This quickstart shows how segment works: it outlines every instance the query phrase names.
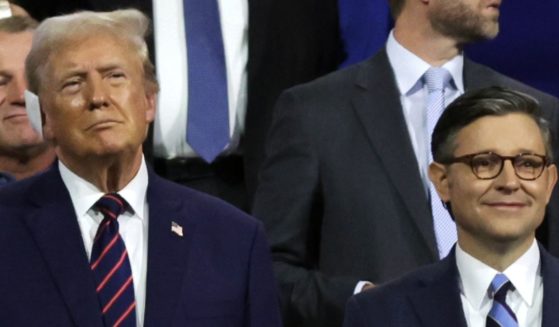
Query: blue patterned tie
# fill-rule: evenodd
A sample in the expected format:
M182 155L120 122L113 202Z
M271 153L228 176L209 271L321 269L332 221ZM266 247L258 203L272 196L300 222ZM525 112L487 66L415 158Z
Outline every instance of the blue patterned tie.
M518 327L518 324L516 316L506 302L506 296L508 291L512 288L512 284L504 274L497 274L494 278L489 287L490 297L493 297L493 304L486 320L486 327Z
M187 49L188 77L188 111L187 134L186 138L189 145L207 162L212 162L224 149L230 141L229 130L228 98L225 59L217 0L184 0L184 11Z
M430 67L424 75L424 82L427 86L428 90L427 105L427 123L428 131L427 144L429 163L432 161L432 154L430 150L431 138L433 130L445 107L445 96L444 98L445 86L449 86L452 77L449 72L444 68L438 67ZM443 206L441 201L431 181L429 184L430 198L434 227L440 258L445 257L453 246L457 239L456 227L448 212Z
M104 217L97 231L93 244L90 262L90 267L93 271L96 283L96 289L103 315L103 319L106 327L113 326L136 326L136 317L135 310L136 304L131 269L125 245L119 233L119 225L117 219L126 209L128 205L124 199L115 193L105 195L95 203L94 208L102 213Z

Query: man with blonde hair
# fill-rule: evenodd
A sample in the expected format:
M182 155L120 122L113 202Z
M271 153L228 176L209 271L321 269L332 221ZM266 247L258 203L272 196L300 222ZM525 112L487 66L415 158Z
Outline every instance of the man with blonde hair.
M46 173L0 190L0 259L3 263L0 268L0 322L12 326L272 326L280 326L277 298L268 248L261 224L232 206L212 197L162 179L147 167L142 152L142 144L155 114L155 105L158 88L144 39L149 20L136 9L100 13L84 12L47 19L37 29L26 65L30 89L38 95L44 117L43 134L54 146L59 162Z
M169 0L165 1L143 0L14 0L37 19L80 10L107 11L128 7L137 8L153 19L153 33L147 38L152 60L156 66L161 89L157 104L161 109L156 114L151 133L144 144L144 154L159 175L187 186L219 197L244 210L249 210L256 186L258 169L264 156L264 142L271 121L274 103L281 91L288 87L310 80L336 69L343 56L337 21L337 0ZM207 46L196 46L196 40L201 40Z
M29 17L14 16L7 18L0 19L0 185L31 176L44 170L51 165L55 157L53 149L32 127L29 121L25 107L24 92L27 86L24 70L25 59L31 47L31 42L33 31L38 23Z

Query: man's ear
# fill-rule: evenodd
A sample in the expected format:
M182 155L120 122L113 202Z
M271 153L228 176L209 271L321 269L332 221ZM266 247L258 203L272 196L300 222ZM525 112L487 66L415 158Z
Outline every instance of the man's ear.
M40 113L42 126L42 130L43 138L48 141L50 142L54 142L54 137L53 128L51 125L51 121L45 111L45 104L41 101L40 108Z
M147 109L145 114L146 120L146 122L149 123L153 122L155 117L157 98L157 93L149 91L146 93Z
M428 174L431 181L434 185L441 200L446 203L450 201L449 182L448 183L447 167L441 164L436 162L432 162L429 166Z
M547 198L546 203L548 203L550 199L552 193L557 181L558 176L557 175L557 168L555 164L552 164L547 167L548 171L547 178L548 178L547 193Z

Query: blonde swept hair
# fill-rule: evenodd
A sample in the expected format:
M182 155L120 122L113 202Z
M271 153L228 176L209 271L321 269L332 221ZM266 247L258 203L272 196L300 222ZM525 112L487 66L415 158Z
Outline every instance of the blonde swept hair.
M49 58L59 50L74 42L79 41L85 38L102 34L109 35L121 40L133 50L141 60L143 67L146 86L150 92L157 93L159 89L154 67L150 60L145 38L149 30L150 20L137 9L125 9L108 12L101 12L83 11L71 14L52 17L45 20L35 30L31 49L26 61L26 75L30 91L38 94L44 81L45 70L48 64Z

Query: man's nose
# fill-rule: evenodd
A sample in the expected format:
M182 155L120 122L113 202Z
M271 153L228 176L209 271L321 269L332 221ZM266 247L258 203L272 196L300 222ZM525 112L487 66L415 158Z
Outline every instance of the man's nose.
M88 81L89 87L88 85L89 91L89 109L92 110L98 109L108 105L107 91L104 83L102 77L98 76L90 76Z
M502 170L500 174L496 177L495 182L496 188L507 191L512 191L518 189L520 186L520 179L516 174L514 166L511 159L504 161Z
M25 89L27 88L27 84L23 75L18 77L13 77L11 81L8 84L6 96L6 99L9 103L14 104L25 105L24 94Z

